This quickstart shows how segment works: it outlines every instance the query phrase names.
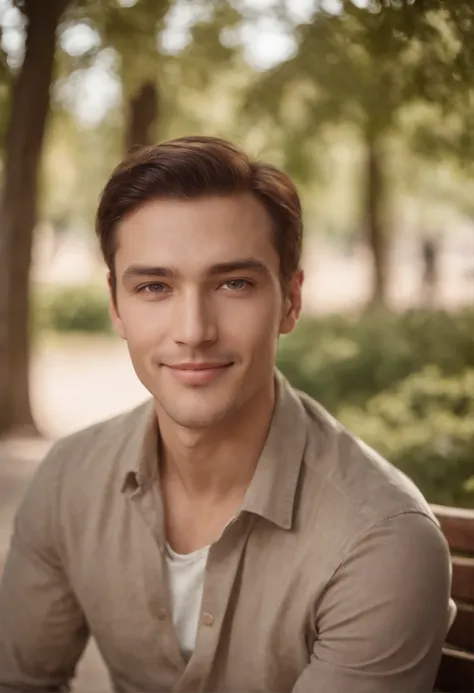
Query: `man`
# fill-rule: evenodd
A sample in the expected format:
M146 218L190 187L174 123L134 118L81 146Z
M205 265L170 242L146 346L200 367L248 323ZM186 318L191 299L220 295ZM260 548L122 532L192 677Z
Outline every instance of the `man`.
M214 138L187 137L135 153L114 171L103 192L97 216L97 231L109 271L110 311L116 331L127 343L133 367L153 398L137 409L59 441L41 465L18 513L0 593L0 693L64 690L91 634L95 637L116 691L127 693L194 691L225 693L407 693L431 691L449 621L450 566L448 546L424 498L407 478L349 433L312 399L292 389L274 367L278 337L294 330L301 308L301 206L295 187L284 172L253 161L233 145Z

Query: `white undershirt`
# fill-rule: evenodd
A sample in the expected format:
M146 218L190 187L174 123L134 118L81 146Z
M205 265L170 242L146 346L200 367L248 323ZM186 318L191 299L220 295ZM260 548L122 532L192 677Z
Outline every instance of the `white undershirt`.
M172 621L183 657L188 661L194 651L198 627L200 618L206 566L211 544L188 554L180 554L174 551L166 541L165 557L169 592L171 604ZM228 527L235 522L239 514L238 511L225 526L221 536Z
M183 656L187 661L191 656L194 650L201 609L206 564L210 547L210 545L188 554L178 554L166 542L166 549L165 553L171 604L172 620L173 624Z

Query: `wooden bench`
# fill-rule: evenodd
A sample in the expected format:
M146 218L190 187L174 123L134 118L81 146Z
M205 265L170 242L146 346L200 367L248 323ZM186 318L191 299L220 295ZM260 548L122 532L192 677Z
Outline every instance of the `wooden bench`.
M435 690L450 693L474 693L474 510L469 510L433 505L432 508L441 524L441 528L449 543L453 565L452 598L456 603L458 611L454 622L447 636L442 659L436 679Z

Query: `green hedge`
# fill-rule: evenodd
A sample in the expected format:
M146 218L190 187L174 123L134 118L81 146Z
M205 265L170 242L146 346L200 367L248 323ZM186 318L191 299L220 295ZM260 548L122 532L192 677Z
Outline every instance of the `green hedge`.
M36 295L33 302L33 312L32 319L34 332L43 330L61 332L103 333L107 334L113 332L108 311L108 296L105 288L90 286L72 287L43 290Z
M302 321L294 333L282 340L279 352L279 364L295 386L306 391L333 411L348 403L362 405L372 395L391 388L399 382L429 364L436 365L444 376L462 373L467 367L474 367L474 311L464 311L457 313L440 312L384 313L354 317L341 316Z
M333 317L302 322L296 331L282 342L279 355L279 366L295 387L307 392L325 406L351 430L408 474L432 503L474 507L474 311L464 311L459 313L431 312L368 315L356 318Z
M413 374L390 391L383 392L369 399L364 407L346 407L339 410L339 417L345 425L411 477L431 502L442 504L474 507L474 368L458 376L443 377L436 367L428 366L419 373Z

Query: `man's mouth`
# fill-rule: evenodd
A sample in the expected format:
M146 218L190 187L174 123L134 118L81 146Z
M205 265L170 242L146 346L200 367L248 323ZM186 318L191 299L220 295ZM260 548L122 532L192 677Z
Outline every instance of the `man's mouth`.
M221 376L234 363L230 362L184 362L178 364L168 365L166 366L175 379L183 384L190 385L201 385L209 383Z

